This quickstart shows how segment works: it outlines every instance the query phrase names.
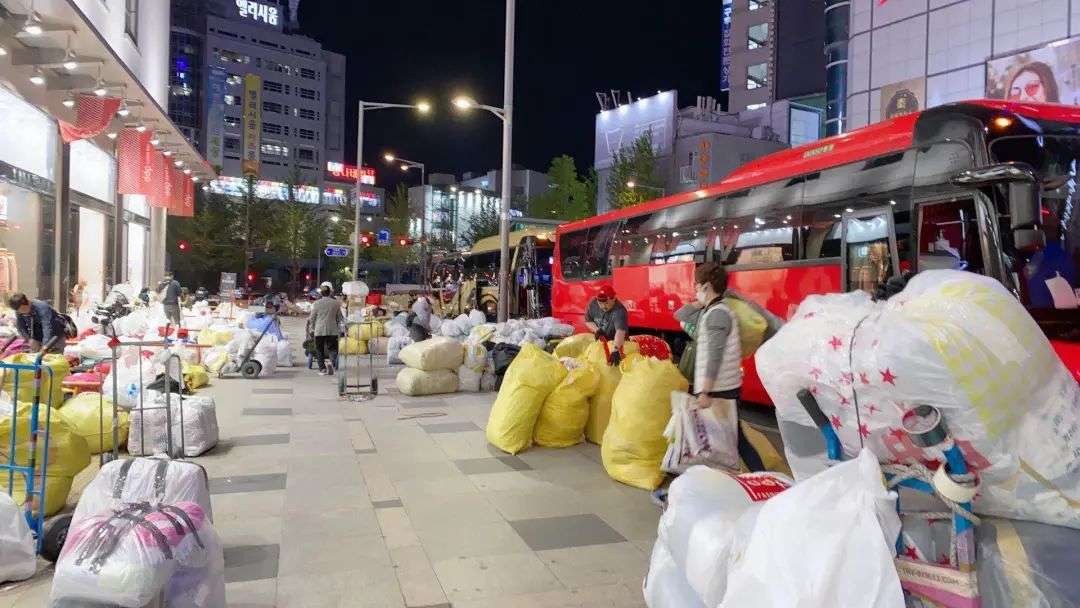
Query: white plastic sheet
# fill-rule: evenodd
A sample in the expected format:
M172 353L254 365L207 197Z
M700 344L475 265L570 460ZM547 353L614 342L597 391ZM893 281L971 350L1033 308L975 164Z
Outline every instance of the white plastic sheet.
M291 367L294 365L292 347L290 340L281 340L277 342L276 349L276 358L277 366L284 367Z
M800 440L817 432L795 395L804 387L813 391L823 412L831 419L849 457L864 442L882 462L941 461L941 451L916 447L903 431L899 420L904 410L918 403L938 407L970 466L978 471L982 484L973 508L979 513L1080 528L1080 511L1072 505L1080 496L1080 387L1055 353L1042 330L1013 295L993 279L959 271L939 270L917 274L902 292L883 303L874 303L863 293L807 297L790 321L756 352L758 372L774 402L790 466L800 480L824 468L824 454Z
M144 409L131 410L128 450L131 455L150 456L161 454L168 454L174 457L181 456L194 457L206 452L217 444L219 435L214 398L202 395L184 396L181 407L180 396L173 393L170 398L169 410L172 425L171 430L173 451L169 454L165 395L149 390ZM146 422L143 430L144 417Z
M896 495L884 489L880 467L874 454L865 449L855 459L841 463L766 501L756 515L756 520L744 550L733 554L725 596L718 608L806 608L832 606L903 608L905 603L894 561L895 543L900 530L900 522L896 512Z
M648 608L707 608L687 582L685 577L675 563L668 549L661 543L655 543L651 557L649 571L644 582L643 591Z
M99 334L95 334L82 339L78 344L78 353L80 358L93 359L103 359L111 357L111 349L109 346L110 338L104 335Z
M118 407L131 409L139 406L140 398L140 392L145 392L145 387L154 381L155 377L153 362L143 359L140 364L139 359L141 355L131 347L124 349L124 355L116 361L115 366L105 378L103 382L103 390L105 395L111 398L113 389L113 375L116 375L117 390L116 403Z
M36 556L34 539L25 518L24 510L5 492L0 492L0 582L24 580L34 575L36 568Z

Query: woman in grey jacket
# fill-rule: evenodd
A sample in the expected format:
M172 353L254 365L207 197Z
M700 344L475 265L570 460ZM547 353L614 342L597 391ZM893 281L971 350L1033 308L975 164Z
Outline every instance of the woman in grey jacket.
M308 335L314 338L320 375L334 375L334 363L337 359L338 353L338 341L344 319L339 301L333 297L332 289L323 285L320 290L321 297L312 306L307 325Z

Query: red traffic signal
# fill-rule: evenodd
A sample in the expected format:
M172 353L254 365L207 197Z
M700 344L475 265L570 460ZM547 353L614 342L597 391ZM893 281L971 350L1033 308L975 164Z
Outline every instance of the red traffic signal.
M256 274L253 272L249 272L247 275L247 279L249 283L254 282L256 278Z
M398 244L403 247L408 245L408 239L404 238L400 238L398 241Z
M371 247L372 238L370 234L363 234L360 238L361 244L366 247Z
M178 250L182 252L188 251L190 249L190 245L188 241L184 240L177 240L177 246Z
M310 273L306 273L308 274L305 274L305 280L311 281L310 280L312 279L312 275Z

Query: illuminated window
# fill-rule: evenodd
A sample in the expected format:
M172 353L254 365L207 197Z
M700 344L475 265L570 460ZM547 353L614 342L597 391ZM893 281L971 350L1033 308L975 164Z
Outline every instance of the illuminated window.
M750 11L754 11L762 8L768 5L768 0L748 0L748 7Z
M747 67L746 86L747 89L757 89L768 85L768 63L759 63Z
M238 96L225 94L224 97L224 103L227 105L240 105L240 97Z
M769 39L769 23L766 22L750 26L748 29L748 49L755 49L767 46Z
M224 125L228 128L240 129L240 119L237 117L226 116L223 120Z
M766 103L762 102L763 103L758 103L750 104L746 106L746 110L755 110L764 108L768 105Z
M261 144L260 148L263 155L287 157L289 156L289 149L287 146L272 144Z
M242 76L234 74L230 74L226 79L226 84L233 86L237 86L242 84L243 78Z

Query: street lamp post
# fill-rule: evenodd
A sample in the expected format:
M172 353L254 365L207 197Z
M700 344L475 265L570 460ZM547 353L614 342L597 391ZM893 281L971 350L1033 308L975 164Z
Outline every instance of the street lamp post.
M425 204L421 212L420 243L421 241L421 258L420 277L422 285L427 285L426 232L426 191L424 197ZM388 153L384 155L384 159L390 163L397 162L401 163L401 168L403 172L413 168L418 168L421 173L421 180L420 184L423 188L426 178L426 165L421 162L400 158Z
M363 137L364 115L365 110L376 110L396 108L409 109L414 109L423 114L430 112L431 108L429 103L422 101L415 104L402 104L371 102L360 100L358 104L357 149L357 180L356 195L354 203L355 207L355 220L353 251L352 281L356 281L358 277L360 237L359 233L360 223L360 202L359 195L362 190L363 162Z
M626 182L626 186L631 189L643 189L657 191L662 198L666 194L666 190L661 187L657 187L641 184L639 184L632 180Z
M502 108L479 104L471 98L462 96L453 100L454 105L461 110L476 108L487 110L502 120L503 124L500 229L500 258L499 277L498 322L504 322L508 319L509 305L509 257L509 225L511 194L512 163L511 158L512 146L514 43L515 25L515 0L506 0L505 48L504 59L504 104Z

